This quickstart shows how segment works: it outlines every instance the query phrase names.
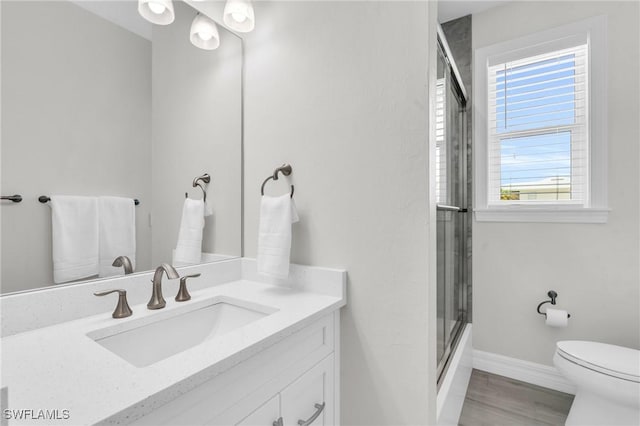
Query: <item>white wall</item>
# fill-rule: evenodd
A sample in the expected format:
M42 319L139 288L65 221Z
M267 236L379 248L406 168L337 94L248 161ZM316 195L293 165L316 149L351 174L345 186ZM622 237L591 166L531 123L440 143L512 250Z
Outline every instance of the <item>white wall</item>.
M473 16L473 47L478 48L597 15L608 15L609 58L608 71L608 154L609 222L603 225L591 224L508 223L474 222L473 254L473 296L474 348L534 362L551 365L556 341L567 339L593 340L640 349L640 282L639 259L640 223L638 214L639 198L639 79L639 4L635 2L562 2L514 2ZM551 288L559 292L558 307L569 311L572 315L568 329L556 329L545 327L543 318L534 311Z
M151 206L151 192L149 151L151 143L151 85L149 79L151 68L151 47L148 41L67 2L22 2L2 1L2 194L21 193L24 200L19 205L2 201L2 293L52 284L51 235L51 212L48 206L37 201L39 195L63 194L70 195L113 195L139 198L142 203L136 208L137 232L137 269L149 269L150 231L145 221Z
M176 18L170 26L153 26L153 109L152 190L153 194L152 243L152 265L172 261L172 251L176 245L185 192L193 199L202 199L201 189L192 187L193 178L206 172L211 175L207 198L211 202L214 214L206 218L203 240L203 252L241 256L241 127L242 41L222 28L218 29L221 39L220 47L212 52L194 47L189 40L189 30L196 11L178 1L174 5Z
M435 424L435 363L430 339L435 339L435 312L429 308L428 271L428 109L427 62L430 44L436 45L428 24L435 11L425 2L254 2L257 20L255 31L246 36L245 149L245 256L256 256L260 185L273 169L286 161L292 165L300 222L295 224L291 262L348 269L348 305L343 311L341 347L342 359L342 424ZM268 193L279 194L289 191L286 179L268 185Z

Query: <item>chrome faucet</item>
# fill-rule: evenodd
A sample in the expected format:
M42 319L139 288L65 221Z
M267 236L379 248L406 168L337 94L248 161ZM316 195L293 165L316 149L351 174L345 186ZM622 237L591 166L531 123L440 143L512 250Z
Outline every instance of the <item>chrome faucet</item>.
M119 256L113 261L112 266L117 267L124 267L124 271L125 275L133 273L133 268L132 263L129 257L125 256Z
M162 263L161 265L156 268L154 276L152 281L153 285L153 290L151 298L147 305L147 309L160 309L165 307L166 302L162 294L162 286L161 282L164 271L169 279L175 279L179 278L179 274L177 272L174 267L166 263Z

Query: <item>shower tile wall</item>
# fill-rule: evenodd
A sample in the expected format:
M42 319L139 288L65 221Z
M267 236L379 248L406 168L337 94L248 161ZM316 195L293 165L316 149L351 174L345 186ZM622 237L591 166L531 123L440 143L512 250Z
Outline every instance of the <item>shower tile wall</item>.
M467 260L466 264L467 290L467 321L472 322L472 219L473 215L472 210L473 205L472 180L473 173L472 168L472 112L471 108L472 102L472 16L468 15L463 17L441 24L451 51L461 76L468 98L466 115L467 155L467 186L466 207L470 210L466 217L466 246Z

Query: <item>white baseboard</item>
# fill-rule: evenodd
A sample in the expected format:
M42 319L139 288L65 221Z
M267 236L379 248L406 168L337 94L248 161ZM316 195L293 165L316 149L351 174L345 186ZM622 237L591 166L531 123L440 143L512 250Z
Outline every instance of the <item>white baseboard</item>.
M551 389L571 394L575 394L575 386L565 379L564 376L553 367L522 360L501 355L473 349L473 368L495 374Z

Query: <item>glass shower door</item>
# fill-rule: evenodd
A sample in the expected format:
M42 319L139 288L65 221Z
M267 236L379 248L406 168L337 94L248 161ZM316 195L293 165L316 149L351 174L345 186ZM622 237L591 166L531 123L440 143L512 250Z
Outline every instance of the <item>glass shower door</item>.
M464 103L455 83L453 74L443 51L439 49L437 82L436 139L436 181L437 223L437 353L439 382L466 320L466 271L464 267L465 257L465 224L464 209L466 194L466 148L464 130Z

